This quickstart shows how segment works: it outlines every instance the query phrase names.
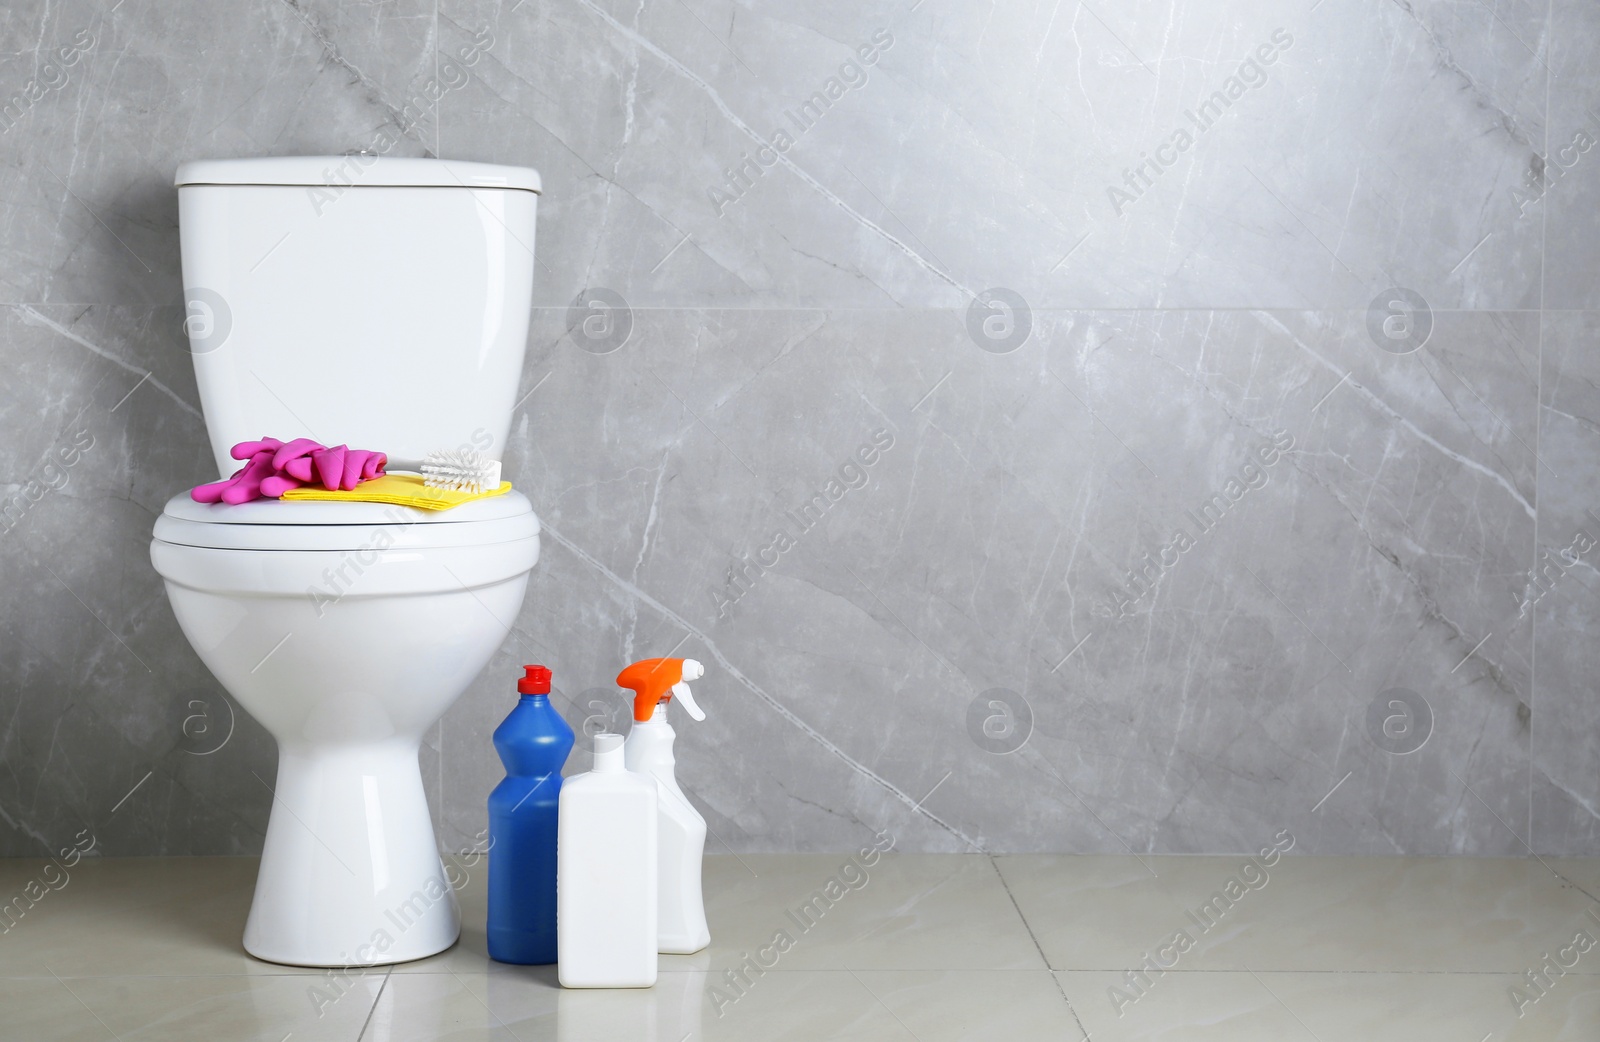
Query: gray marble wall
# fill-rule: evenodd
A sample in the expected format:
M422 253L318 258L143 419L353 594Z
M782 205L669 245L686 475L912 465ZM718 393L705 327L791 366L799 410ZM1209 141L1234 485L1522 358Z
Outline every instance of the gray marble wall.
M672 0L256 0L250 3L24 0L0 12L0 365L0 853L39 854L92 827L104 854L241 853L259 849L275 770L271 738L231 706L180 635L146 551L165 498L213 475L184 341L173 169L184 158L344 152L399 133L394 153L528 164L544 174L533 326L507 466L547 524L545 549L513 637L429 737L422 760L444 847L472 845L498 768L488 743L523 661L549 662L572 723L622 717L608 679L630 658L671 652L703 659L705 724L680 727L680 778L711 824L713 850L841 850L888 826L904 850L1231 852L1252 849L1286 827L1313 853L1600 854L1600 573L1600 235L1600 8L1584 0L1198 0L1013 3ZM609 339L576 305L610 293L628 305ZM806 528L792 514L818 492L826 509Z

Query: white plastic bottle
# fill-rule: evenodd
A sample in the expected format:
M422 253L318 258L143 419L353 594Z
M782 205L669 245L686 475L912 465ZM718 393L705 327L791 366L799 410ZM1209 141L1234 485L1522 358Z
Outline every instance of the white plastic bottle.
M633 724L624 745L627 770L652 776L659 786L659 912L658 951L670 954L689 954L705 948L711 941L703 901L702 869L707 823L682 792L675 780L674 731L667 718L669 701L676 695L694 721L706 718L696 704L687 683L704 675L703 666L693 659L650 659L632 664L618 676L618 685L635 691Z
M566 988L625 988L654 986L657 976L657 785L651 777L626 770L621 735L603 732L594 736L593 769L563 782L558 803L557 898L558 980Z

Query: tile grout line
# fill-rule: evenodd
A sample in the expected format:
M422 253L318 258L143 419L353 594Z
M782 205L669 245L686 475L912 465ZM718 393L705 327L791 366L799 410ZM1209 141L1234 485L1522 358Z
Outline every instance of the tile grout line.
M477 997L454 970L446 970L448 974L463 991L479 1003L488 1014L518 1042L522 1042L520 1037L484 1000ZM487 987L488 977L485 981Z
M629 304L633 312L713 312L822 314L834 313L891 316L929 314L965 315L969 307L963 305L920 304L904 307L891 307L848 304L833 306L811 305L781 302L768 305L750 305L711 301L682 301L657 304ZM1195 314L1323 314L1361 317L1367 309L1340 304L1320 305L1294 305L1283 303L1236 306L1177 305L1161 307L1140 305L1056 303L1029 306L1033 313ZM1519 307L1431 308L1432 314L1481 316L1508 315L1582 314L1600 312L1600 306L1537 308ZM0 300L0 308L40 308L77 309L106 306L93 301ZM548 301L529 305L530 310L566 314L571 304ZM154 311L168 306L160 305L116 305Z
M383 979L380 983L379 989L356 1037L356 1042L360 1042L365 1038L369 1026L381 1000L382 995L394 971L392 964L384 975Z
M434 61L434 82L438 83L441 42L439 32L439 0L434 0L432 21ZM433 156L443 161L442 148L442 128L444 109L442 96L434 105L435 135Z
M1373 969L1328 967L1273 969L1255 969L1236 966L1195 969L1172 967L1166 974L1200 976L1225 974L1374 976L1424 975L1470 977L1516 977L1525 967L1490 969L1396 967ZM187 973L153 974L103 973L73 974L58 978L64 982L132 980L148 981L195 980L277 980L322 979L323 974L308 971L304 973ZM975 968L958 963L914 966L858 967L861 972L1007 974L1032 971L996 968ZM1126 972L1126 965L1082 965L1071 969L1043 971L1048 973L1109 974ZM0 972L0 981L52 981L52 977L37 973L24 974ZM454 975L450 970L410 970L400 976L411 978L440 978ZM1571 969L1564 976L1582 979L1600 979L1600 970ZM788 973L850 973L852 968L816 968L782 971ZM661 969L661 974L688 974L702 971L687 968ZM371 964L375 968L386 964Z
M1086 1042L1091 1035L1084 1027L1042 947L1003 874L1000 870L993 854L986 853L985 856L1003 887L1030 939L1034 944L1048 975L1062 998L1073 1020Z
M60 986L81 1006L115 1039L121 1042L121 1036L110 1028L100 1016L50 968L44 963L46 969Z
M1528 750L1525 765L1525 781L1528 846L1531 854L1537 850L1533 800L1534 768L1538 698L1537 676L1538 612L1534 609L1529 620L1529 692L1530 712ZM1543 422L1543 352L1546 317L1546 279L1548 267L1548 206L1541 206L1540 217L1539 313L1536 347L1534 456L1537 461ZM1536 465L1533 471L1534 506L1531 571L1538 568L1539 534L1540 475ZM1543 154L1549 155L1549 130L1554 70L1545 62L1546 82L1544 98ZM1549 44L1550 57L1554 59L1555 25L1553 0L1548 0L1544 35Z
M854 970L846 967L845 971L861 987L866 990L876 1003L882 1008L914 1039L921 1042L920 1038L894 1011L875 991L863 981ZM686 1041L688 1036L684 1036Z

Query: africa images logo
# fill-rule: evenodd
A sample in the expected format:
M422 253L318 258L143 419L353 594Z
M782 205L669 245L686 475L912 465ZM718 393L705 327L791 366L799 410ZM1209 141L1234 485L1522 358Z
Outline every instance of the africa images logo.
M757 150L754 157L741 152L740 162L725 170L723 184L707 186L706 195L716 215L722 218L729 205L741 199L768 170L773 166L849 92L864 87L869 79L868 68L877 63L882 53L893 46L894 38L887 29L880 28L873 33L869 41L855 48L854 56L840 64L835 75L828 76L820 88L784 114L790 126L780 125Z
M1240 63L1235 73L1223 80L1222 84L1193 109L1183 112L1194 128L1179 126L1154 148L1154 155L1141 153L1141 162L1123 172L1123 187L1108 184L1106 192L1115 214L1120 217L1131 204L1144 196L1163 172L1177 164L1180 157L1194 146L1199 138L1215 126L1223 114L1248 91L1258 89L1266 84L1269 78L1265 67L1275 64L1281 54L1292 46L1294 39L1286 29L1279 27L1270 34L1271 42L1260 45Z
M1272 434L1272 442L1259 446L1240 468L1236 476L1231 476L1196 508L1185 511L1184 517L1195 529L1193 536L1184 527L1176 527L1170 541L1160 546L1154 553L1146 550L1140 563L1125 573L1122 584L1112 590L1108 600L1090 609L1099 618L1127 618L1137 614L1136 605L1153 591L1164 576L1181 562L1183 555L1198 545L1247 494L1265 487L1270 479L1270 469L1296 445L1293 435L1284 428Z

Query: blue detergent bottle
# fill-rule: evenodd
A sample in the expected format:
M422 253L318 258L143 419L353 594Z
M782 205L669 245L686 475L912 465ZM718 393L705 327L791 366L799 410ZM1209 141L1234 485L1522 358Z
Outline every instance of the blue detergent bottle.
M524 678L518 681L519 703L495 731L492 741L508 773L490 795L488 803L490 839L488 879L487 944L491 959L511 964L549 964L557 962L556 886L557 872L557 817L562 768L575 742L572 729L550 703L551 669L541 665L526 665Z

